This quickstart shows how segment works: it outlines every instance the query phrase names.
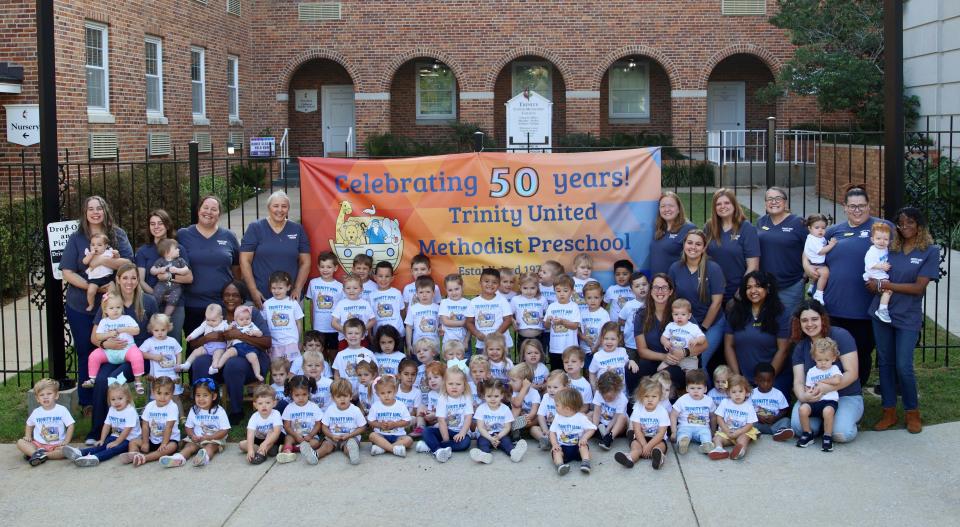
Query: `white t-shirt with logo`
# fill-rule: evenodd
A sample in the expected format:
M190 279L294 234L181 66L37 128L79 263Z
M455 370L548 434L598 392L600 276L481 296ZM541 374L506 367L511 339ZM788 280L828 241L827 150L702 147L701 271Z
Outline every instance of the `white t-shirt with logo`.
M589 368L589 373L596 375L598 377L608 370L614 371L623 379L625 379L625 368L629 361L629 358L625 349L621 347L617 347L611 352L606 351L605 349L601 348L595 353ZM624 384L624 394L626 389Z
M402 388L398 387L396 394L396 400L404 404L408 412L411 416L416 415L418 409L422 401L422 392L415 386L408 392L404 392Z
M496 410L491 409L487 403L483 403L477 407L474 413L474 419L483 422L485 427L489 434L495 435L501 432L507 424L512 423L514 419L509 405L505 404L500 404Z
M403 289L402 295L404 303L409 306L409 305L414 299L416 295L416 280L407 284ZM433 302L435 304L439 304L442 299L439 286L435 284Z
M316 392L310 394L309 400L324 410L332 403L332 397L330 388L333 382L331 378L323 377L315 380L317 388Z
M547 305L557 301L556 293L553 285L548 286L541 283L539 286L541 299L542 297Z
M648 438L655 436L658 432L660 427L670 427L670 419L665 409L659 405L652 411L648 411L642 404L635 403L630 417L630 421L640 424L642 433Z
M370 360L375 361L374 355L368 348L360 347L355 349L351 348L345 348L338 353L334 361L333 368L338 374L340 378L346 379L350 381L353 387L353 391L356 393L358 389L359 383L356 371L356 366L360 358L364 358Z
M289 298L281 300L270 298L264 302L262 314L267 323L273 344L278 345L286 345L299 343L300 336L297 321L304 318L301 304Z
M552 354L561 354L567 347L578 345L578 328L570 328L554 320L553 320L549 329L550 333L550 339L549 352ZM547 308L544 315L544 319L550 318L555 319L561 318L571 322L579 324L581 321L579 306L571 301L564 304L557 302L551 303Z
M592 401L594 409L600 408L600 423L609 427L613 422L617 414L626 414L628 402L627 398L622 392L617 395L616 399L612 402L607 402L598 390L594 396Z
M673 410L678 411L678 416L677 423L678 427L683 426L709 427L710 423L710 415L716 409L716 405L711 397L705 396L698 401L688 394L683 394L673 405Z
M221 406L215 406L212 411L194 408L193 406L188 413L185 428L193 430L194 435L201 436L214 434L222 430L229 430L231 427L227 413Z
M636 349L636 344L634 322L634 316L637 311L643 307L643 302L634 298L625 303L618 313L619 320L623 325L623 332L625 346L631 349Z
M381 375L387 374L392 375L398 375L399 369L399 363L407 356L402 352L396 351L388 354L375 353L375 359Z
M134 327L139 329L139 324L130 315L122 315L116 319L111 319L106 317L102 318L97 327L96 333L104 334L111 331ZM124 351L128 350L134 343L134 337L128 333L124 332L120 332L116 338L124 341L125 345ZM122 350L105 350L110 357L111 352L118 353Z
M254 437L257 439L265 439L272 429L279 427L282 431L282 419L280 414L277 410L273 409L267 417L263 417L259 412L255 412L249 419L247 429L254 430Z
M521 412L524 414L528 414L532 409L534 405L539 405L541 402L541 397L538 391L532 388L530 388L521 403ZM513 392L512 396L517 396L520 392Z
M424 305L418 302L414 302L409 305L404 323L412 328L412 343L415 343L422 338L429 338L439 343L440 339L438 334L439 326L439 320L438 316L439 308L437 304Z
M452 398L445 396L441 396L438 401L436 409L436 414L438 421L442 419L446 420L448 430L455 433L461 430L465 421L466 416L472 416L474 412L473 409L473 404L470 397L466 395L461 395L460 397Z
M135 407L133 404L129 404L122 410L118 410L111 406L108 411L105 423L111 427L110 435L119 437L125 428L133 428L125 440L131 441L141 437L141 432L140 419Z
M663 335L667 337L670 341L672 346L680 348L690 348L690 342L696 338L705 336L700 327L689 320L687 323L681 326L673 322L668 323L664 330ZM698 361L697 357L686 357L680 360L679 365L683 371L693 370L698 368Z
M711 388L707 395L713 400L715 407L719 407L720 403L724 400L729 399L728 394L720 392L717 388Z
M630 286L622 286L617 284L613 284L607 288L604 297L604 302L608 304L610 311L610 320L619 320L619 313L623 306L630 300L636 298Z
M331 325L331 318L334 307L343 297L343 291L342 284L336 280L325 281L320 277L316 277L308 283L306 294L306 298L311 299L312 311L312 326L314 330L326 333L332 333L334 330Z
M585 377L582 376L576 379L570 379L570 387L577 389L580 393L584 403L589 405L593 398L593 392L591 384Z
M488 300L479 295L472 299L466 313L466 317L470 318L474 318L474 324L478 332L487 335L496 332L502 324L505 317L513 315L509 304L503 296L499 295L495 295L493 299ZM506 331L504 334L507 348L511 348L513 344L510 332ZM476 345L476 349L483 349L483 341L477 340Z
M815 365L807 371L806 376L805 386L811 388L821 381L836 376L842 376L842 373L834 363L827 371L821 370ZM834 390L827 393L821 396L821 400L839 401L839 396L838 391Z
M300 406L295 403L291 403L286 406L281 416L282 421L289 421L291 429L297 431L301 437L307 438L309 434L313 429L317 422L322 420L324 413L318 404L308 400L305 405Z
M397 329L400 334L404 334L402 311L404 307L404 303L400 291L395 288L389 288L386 290L375 290L369 293L367 298L377 320L376 324L378 328L386 324L390 325Z
M352 404L345 410L341 410L335 405L330 406L323 415L321 422L329 428L331 433L338 435L346 435L367 424L367 422L363 414L357 406Z
M737 405L732 399L724 399L717 408L714 413L724 421L731 432L738 430L748 425L758 421L756 413L753 405L749 399Z
M62 443L65 439L67 428L75 423L74 419L67 408L61 405L57 404L52 409L46 410L41 406L32 411L26 422L27 426L33 426L33 440L39 443L52 445Z
M440 303L438 311L438 316L446 316L459 321L465 320L467 310L470 304L469 300L461 297L459 300L443 299ZM450 339L455 340L463 340L467 337L466 328L462 326L456 327L443 326L444 332L444 340Z
M367 417L369 421L405 421L409 423L411 420L411 416L406 405L398 399L391 405L387 406L381 400L377 400L371 407ZM392 429L387 429L375 428L375 432L385 435L402 436L406 434L404 426Z
M600 331L603 325L611 320L609 313L601 308L599 308L595 311L585 310L581 312L582 321L581 322L581 334L591 337L593 344L598 344L600 340ZM580 346L584 353L588 354L593 352L593 347L585 340L581 338Z
M510 301L510 305L518 330L544 330L543 317L548 304L543 296L533 298L529 298L521 295L516 295Z
M534 370L532 383L536 385L544 384L549 374L549 370L545 364L541 363L537 363L536 367Z
M179 342L175 339L169 336L161 340L151 337L145 340L143 344L139 346L142 353L157 354L163 357L159 361L151 360L150 365L149 374L154 377L165 377L175 380L179 379L179 373L174 369L180 362L180 355L182 348ZM174 393L176 396L182 394L183 388L181 384L175 384Z
M360 320L365 324L375 318L375 314L369 302L361 298L356 300L352 300L345 297L336 304L332 313L332 317L337 319L342 327L345 322L352 318L356 318ZM344 341L344 335L342 331L337 335L340 341Z
M549 428L550 432L556 434L558 443L563 446L576 446L585 432L597 428L584 414L577 412L572 416L568 417L557 414Z
M765 416L774 416L780 413L780 411L789 407L787 400L784 395L779 389L772 387L770 391L765 393L760 392L759 388L754 388L750 398L758 417Z
M509 372L514 366L511 360L505 357L499 362L488 361L489 366L490 368L491 378L507 382L509 382Z
M555 401L553 396L547 393L542 396L540 405L537 412L537 416L543 416L547 425L550 426L557 414Z
M150 401L144 408L140 417L142 421L146 421L149 428L147 432L151 443L157 445L161 443L163 439L163 433L167 424L171 421L174 423L172 429L170 437L170 441L179 441L181 437L179 427L179 410L177 406L171 402L162 407L157 406L156 401Z

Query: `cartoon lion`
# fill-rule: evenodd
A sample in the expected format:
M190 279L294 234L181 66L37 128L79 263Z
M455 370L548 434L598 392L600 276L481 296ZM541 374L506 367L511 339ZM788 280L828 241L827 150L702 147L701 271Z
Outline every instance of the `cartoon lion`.
M365 245L367 242L363 226L360 224L352 222L348 222L342 226L339 233L344 244L349 245Z

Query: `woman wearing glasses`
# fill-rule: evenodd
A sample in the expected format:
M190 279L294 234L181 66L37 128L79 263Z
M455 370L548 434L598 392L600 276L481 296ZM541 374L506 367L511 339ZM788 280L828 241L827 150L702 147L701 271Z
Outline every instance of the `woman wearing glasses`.
M827 254L825 264L830 270L830 278L824 293L824 304L833 325L847 330L855 339L859 365L859 378L865 383L869 378L873 362L872 352L875 346L874 332L869 309L874 295L864 287L863 272L865 254L872 244L870 236L872 224L885 221L893 230L893 225L885 220L871 216L870 203L865 187L861 184L852 184L845 189L843 205L848 221L829 226L825 236L827 240L836 239L837 245ZM819 278L818 268L805 266L806 275L814 282Z
M790 212L786 191L779 187L771 187L765 193L765 206L766 214L757 221L758 236L762 256L759 269L772 275L776 283L780 300L784 307L784 313L790 314L803 298L803 285L804 271L802 263L802 254L808 230L804 220Z

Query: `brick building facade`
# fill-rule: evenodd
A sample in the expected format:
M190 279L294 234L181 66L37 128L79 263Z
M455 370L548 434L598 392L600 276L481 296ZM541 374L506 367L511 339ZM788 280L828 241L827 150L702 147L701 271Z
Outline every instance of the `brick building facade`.
M320 155L355 148L359 153L370 134L390 132L424 141L438 140L447 135L449 121L477 123L502 145L505 128L504 103L526 82L540 84L554 103L553 137L576 133L603 135L648 131L705 141L712 86L731 85L740 102L744 128L763 128L768 115L777 115L783 128L792 123L835 122L840 116L820 116L811 98L789 96L767 105L756 101L755 91L771 80L793 51L785 33L766 22L776 7L775 0L765 1L765 14L733 16L723 14L727 0L683 0L576 2L549 0L467 2L395 0L306 3L289 0L56 0L59 145L85 159L94 138L98 141L97 155L111 157L108 146L114 134L121 159L168 158L160 146L147 144L151 134L167 135L180 154L193 137L224 155L226 143L245 141L268 130L279 139L288 128L290 155ZM34 0L6 0L0 8L0 62L25 67L21 93L0 93L0 105L37 102ZM317 110L305 113L296 110L296 90L317 90ZM22 148L6 143L0 146L0 163L12 161ZM344 144L344 135L331 131L348 124L355 147ZM91 108L90 81L106 102ZM159 84L162 112L147 112L148 103L156 108ZM198 89L202 93L200 113L195 100ZM26 149L34 157L38 147Z

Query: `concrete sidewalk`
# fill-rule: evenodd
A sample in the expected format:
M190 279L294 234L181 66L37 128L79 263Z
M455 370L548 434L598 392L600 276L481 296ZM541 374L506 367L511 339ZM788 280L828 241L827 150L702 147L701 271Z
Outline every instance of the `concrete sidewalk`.
M261 525L313 524L320 518L350 518L356 525L459 525L480 523L557 526L593 524L614 525L653 520L659 525L815 524L820 525L944 525L960 516L957 488L960 483L960 462L948 447L960 433L960 422L927 427L921 435L912 436L902 430L883 433L864 432L852 445L838 445L833 453L822 453L816 445L804 450L764 438L743 461L711 461L694 451L681 458L671 451L661 472L653 472L647 462L627 471L613 461L613 453L594 448L594 473L587 477L575 471L558 478L546 453L531 450L520 464L512 464L504 454L496 454L492 465L476 467L464 452L443 466L424 454L410 454L406 460L388 456L370 458L365 447L360 466L349 466L342 455L330 456L314 468L299 462L283 466L271 462L250 467L233 443L205 469L122 466L114 459L94 469L79 469L62 462L49 462L37 468L28 467L11 445L2 446L0 498L0 515L6 525L125 523L132 521L146 525ZM620 438L614 449L627 446Z

